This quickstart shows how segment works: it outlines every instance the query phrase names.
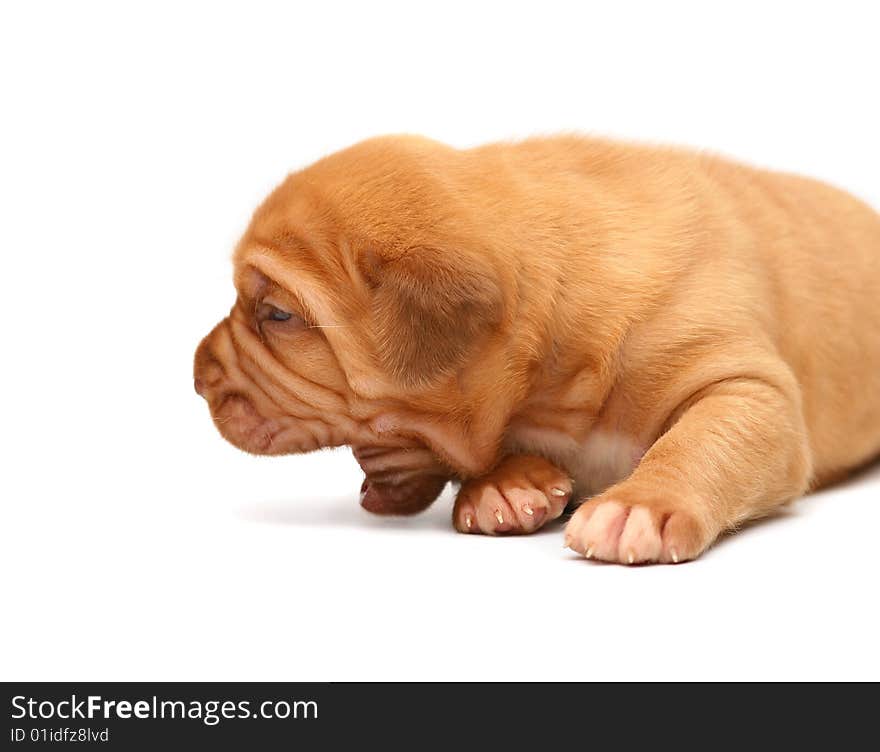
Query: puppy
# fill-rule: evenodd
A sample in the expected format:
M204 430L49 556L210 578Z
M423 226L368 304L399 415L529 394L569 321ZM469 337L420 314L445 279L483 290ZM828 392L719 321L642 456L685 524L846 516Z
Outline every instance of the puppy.
M366 474L361 504L373 513L410 514L425 509L451 479L460 483L452 522L460 533L531 533L583 498L564 530L566 545L588 558L620 563L679 562L699 556L718 536L864 464L880 453L880 216L865 204L832 187L801 177L758 170L702 154L574 137L545 138L459 150L417 137L384 137L360 143L288 177L260 206L233 256L238 297L230 314L202 341L195 356L195 384L222 435L240 448L256 454L286 454L348 444Z

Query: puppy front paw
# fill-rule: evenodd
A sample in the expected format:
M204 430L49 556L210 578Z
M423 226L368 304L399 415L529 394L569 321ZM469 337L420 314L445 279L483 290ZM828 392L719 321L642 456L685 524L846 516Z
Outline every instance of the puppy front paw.
M704 551L717 535L697 514L681 502L658 500L655 496L628 493L622 488L601 495L581 505L572 516L565 529L565 545L588 558L623 564L677 563L696 558Z
M573 483L564 472L540 457L515 455L506 459L487 475L464 483L457 497L453 513L453 523L458 532L490 534L524 534L533 532L545 524L561 515L571 496Z

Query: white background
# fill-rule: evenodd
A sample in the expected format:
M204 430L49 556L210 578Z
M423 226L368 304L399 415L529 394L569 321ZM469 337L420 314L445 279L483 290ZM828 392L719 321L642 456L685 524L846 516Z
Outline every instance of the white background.
M873 3L744 3L447 3L238 3L4 3L0 16L0 257L2 261L2 621L0 625L0 679L168 679L879 679L878 554L880 470L798 503L789 513L724 541L698 562L677 567L628 569L587 563L562 549L559 526L532 538L494 539L456 535L449 526L449 494L418 519L373 519L356 503L361 475L347 451L274 459L250 458L221 441L191 385L191 357L198 340L233 304L229 254L257 202L290 170L363 137L388 132L419 132L459 145L566 129L688 144L826 178L880 206L880 49Z

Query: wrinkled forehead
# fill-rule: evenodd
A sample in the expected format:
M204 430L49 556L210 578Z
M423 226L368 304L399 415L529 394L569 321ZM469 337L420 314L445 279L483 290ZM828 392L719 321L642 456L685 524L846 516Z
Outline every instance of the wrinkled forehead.
M252 225L234 252L234 281L246 312L262 300L302 315L311 326L319 328L346 375L350 388L365 395L381 381L377 376L368 350L353 344L364 340L364 327L368 327L369 293L366 282L355 268L356 258L343 235L290 228L272 235L257 232Z
M280 285L293 291L304 284L318 284L332 280L339 280L351 274L351 245L329 210L327 203L314 186L296 176L292 176L274 190L256 211L233 256L236 285L241 293L251 292L254 283L247 269L256 268Z
M340 290L352 289L356 283L352 275L339 261L340 255L330 248L324 254L323 263L318 263L312 252L293 252L276 244L255 241L251 239L240 244L234 255L234 283L240 298L249 302L270 299L277 303L297 301L315 318L326 324L333 324L334 320L350 313L350 305L355 299L340 294Z

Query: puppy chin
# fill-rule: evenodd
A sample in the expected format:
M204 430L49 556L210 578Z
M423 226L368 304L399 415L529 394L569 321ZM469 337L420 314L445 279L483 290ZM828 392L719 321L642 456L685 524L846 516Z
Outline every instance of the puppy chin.
M285 449L276 441L280 428L277 422L259 414L250 399L243 395L232 393L222 398L216 408L211 413L216 426L225 439L243 451L257 455L274 455L291 453L289 449Z
M436 456L427 448L414 440L400 438L397 445L377 444L361 444L352 446L354 456L366 476L361 487L360 502L363 508L372 513L382 515L413 515L426 509L443 490L451 475L450 470L438 463Z
M360 502L363 508L372 513L382 515L414 515L426 509L442 491L447 481L445 477L425 476L394 484L378 483L365 478L361 488Z

